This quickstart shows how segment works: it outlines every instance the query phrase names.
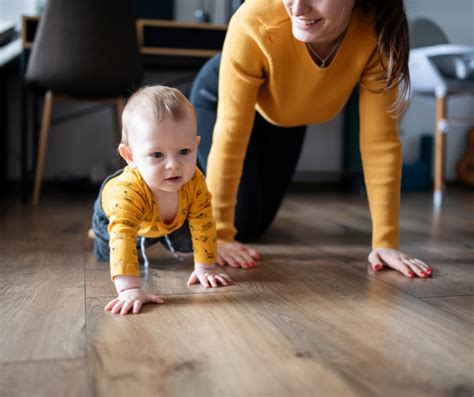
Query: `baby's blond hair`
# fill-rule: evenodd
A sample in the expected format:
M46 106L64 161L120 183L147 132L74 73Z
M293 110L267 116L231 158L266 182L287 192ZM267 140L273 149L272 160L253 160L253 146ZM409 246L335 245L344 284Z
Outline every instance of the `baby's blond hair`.
M187 98L177 89L170 87L158 85L153 86L146 86L139 89L129 98L122 114L122 136L121 143L128 145L132 125L133 115L139 110L144 111L153 115L158 123L171 118L175 122L185 119L189 112L195 116L194 108Z

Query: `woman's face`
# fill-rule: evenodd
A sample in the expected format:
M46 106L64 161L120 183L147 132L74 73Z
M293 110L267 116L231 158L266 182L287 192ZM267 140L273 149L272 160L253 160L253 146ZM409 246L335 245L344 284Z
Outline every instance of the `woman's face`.
M283 0L284 5L292 21L292 31L295 38L300 41L308 43L329 43L336 39L347 28L355 1L356 0Z

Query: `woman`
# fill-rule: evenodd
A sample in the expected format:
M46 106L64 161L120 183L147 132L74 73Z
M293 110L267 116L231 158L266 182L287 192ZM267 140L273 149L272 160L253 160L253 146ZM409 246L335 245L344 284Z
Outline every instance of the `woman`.
M408 59L408 32L403 0L247 0L234 15L229 25L221 59L215 58L204 67L193 87L191 99L198 113L198 130L202 137L201 162L207 165L207 182L212 194L219 241L219 264L246 268L255 266L260 254L242 243L255 239L269 227L280 205L295 168L304 139L305 125L324 122L335 116L344 105L356 84L360 83L360 145L373 228L372 249L368 259L375 271L386 266L397 270L409 277L429 277L433 270L420 260L408 256L399 251L399 214L401 167L402 158L396 116L400 111L409 88ZM219 75L217 118L213 131L217 90L217 75Z

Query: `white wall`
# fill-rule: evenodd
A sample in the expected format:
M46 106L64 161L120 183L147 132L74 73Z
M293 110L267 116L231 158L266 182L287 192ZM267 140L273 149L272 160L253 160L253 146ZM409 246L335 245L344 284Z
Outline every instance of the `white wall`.
M41 7L41 3L36 0L0 0L0 19L14 22L18 29L21 25L21 15L35 15L38 8Z

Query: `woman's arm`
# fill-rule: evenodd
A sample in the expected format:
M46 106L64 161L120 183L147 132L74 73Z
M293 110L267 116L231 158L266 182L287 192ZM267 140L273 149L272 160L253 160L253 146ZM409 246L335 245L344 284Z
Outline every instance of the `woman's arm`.
M417 276L422 278L431 277L432 273L432 268L422 261L405 254L399 251L399 220L402 153L398 127L398 120L390 115L388 110L397 98L398 92L398 86L384 93L377 93L373 91L382 88L382 83L374 80L382 69L375 51L361 79L360 100L360 143L364 174L372 222L372 249L368 258L373 270L378 271L387 266L396 270L410 278Z
M360 147L364 172L364 177L367 191L372 222L372 247L399 248L399 219L402 154L398 128L398 120L388 113L388 109L397 97L397 87L385 93L377 93L373 91L381 88L381 83L376 81L375 77L380 73L381 67L375 50L361 78L359 103L360 113Z
M263 50L263 45L268 45L266 32L256 19L238 13L232 18L225 40L220 68L219 83L219 98L216 124L214 129L213 140L207 167L207 181L209 189L213 197L213 203L218 239L221 241L232 242L236 233L234 225L234 215L238 187L240 182L244 159L254 120L255 112L255 106L259 89L265 80L266 60Z

